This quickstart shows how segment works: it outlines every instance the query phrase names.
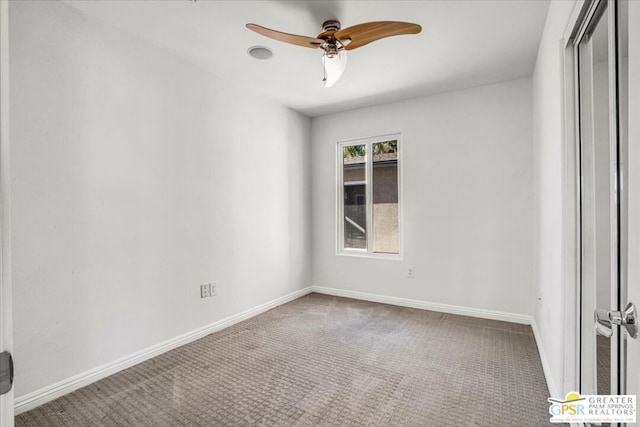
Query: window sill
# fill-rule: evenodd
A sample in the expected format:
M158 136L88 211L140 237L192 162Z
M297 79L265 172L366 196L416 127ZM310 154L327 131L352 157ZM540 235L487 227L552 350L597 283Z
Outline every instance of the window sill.
M335 255L340 256L374 259L394 261L402 261L402 254L385 254L371 253L356 251L338 251Z

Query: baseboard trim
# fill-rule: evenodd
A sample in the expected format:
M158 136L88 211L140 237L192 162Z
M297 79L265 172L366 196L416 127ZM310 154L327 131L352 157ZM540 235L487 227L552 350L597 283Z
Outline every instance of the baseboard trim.
M278 306L306 295L312 292L311 288L307 287L275 299L250 309L228 317L139 351L74 376L15 399L14 408L16 415L25 412L92 383L166 352L253 317Z
M396 297L373 294L319 286L311 286L311 291L317 293L335 296L344 297L399 306L428 310L452 314L503 321L528 325L532 323L532 317L527 315L483 309L460 306Z
M542 339L536 322L533 317L531 325L536 343L543 370L547 384L549 390L550 396L560 398L564 397L564 395L561 395L558 390L555 382L552 375L550 365L545 351L542 343Z

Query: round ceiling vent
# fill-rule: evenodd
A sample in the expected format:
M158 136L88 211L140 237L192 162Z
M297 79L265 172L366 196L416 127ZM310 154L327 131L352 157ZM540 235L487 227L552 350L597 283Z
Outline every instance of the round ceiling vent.
M249 48L247 52L251 56L256 59L263 60L269 59L273 56L273 52L268 48L263 46L254 46L250 48Z

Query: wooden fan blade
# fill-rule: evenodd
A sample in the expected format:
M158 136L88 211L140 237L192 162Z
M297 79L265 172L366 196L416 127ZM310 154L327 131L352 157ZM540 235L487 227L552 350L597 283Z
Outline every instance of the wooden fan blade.
M351 50L363 46L377 40L388 37L393 36L409 34L416 34L421 32L421 26L417 24L403 22L389 21L381 21L377 22L370 22L356 25L337 31L333 36L340 41L350 39L351 43L345 44L345 50Z
M310 48L317 48L324 44L324 40L281 32L263 27L256 24L248 23L245 27L257 33L270 38L287 43Z

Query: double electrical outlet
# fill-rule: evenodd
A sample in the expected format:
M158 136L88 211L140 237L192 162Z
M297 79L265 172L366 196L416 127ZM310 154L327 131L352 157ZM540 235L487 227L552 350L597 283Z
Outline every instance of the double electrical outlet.
M217 295L217 282L211 282L213 283L209 283L201 285L201 298L211 297Z
M415 278L415 267L411 266L409 266L407 270L407 277L410 278Z

